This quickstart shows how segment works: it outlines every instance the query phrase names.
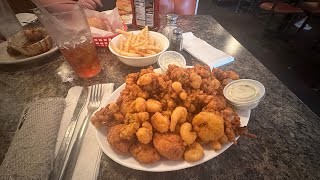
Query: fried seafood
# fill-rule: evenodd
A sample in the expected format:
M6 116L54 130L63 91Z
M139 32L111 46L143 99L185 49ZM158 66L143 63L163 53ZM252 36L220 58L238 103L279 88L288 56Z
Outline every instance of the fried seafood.
M148 112L154 113L157 112L161 112L162 110L162 104L161 102L154 99L148 99L146 103L146 107Z
M132 113L134 114L127 113L125 119L125 121L126 125L121 128L120 135L121 138L124 139L130 140L134 138L134 136L142 123L147 121L148 119L149 121L149 114L146 112L141 112L137 113Z
M91 119L91 122L95 127L99 128L103 126L111 127L124 122L124 117L120 112L119 114L120 109L118 105L115 103L110 103L112 104L108 104L105 108L102 108L97 112L95 114Z
M152 140L153 134L152 129L152 125L148 122L146 121L142 123L141 127L137 130L136 135L137 138L139 142L144 143L142 144L147 144L151 142Z
M226 100L223 96L217 95L211 97L213 98L209 103L204 109L204 111L206 111L213 112L222 110L226 108Z
M222 117L213 113L209 112L200 112L199 114L195 115L195 116L192 121L192 125L193 125L195 130L202 141L206 142L211 141L209 140L215 141L222 137L224 134L224 122Z
M201 85L202 81L201 76L200 76L195 73L191 73L190 75L190 79L191 83L190 81L190 86L195 89L199 89Z
M182 157L185 149L184 144L182 139L179 135L172 133L167 133L159 134L161 133L156 133L153 139L153 143L157 151L163 156L171 160L180 160Z
M161 133L164 133L168 131L169 130L170 122L169 118L166 116L158 112L157 112L151 117L151 121L152 125L155 129L156 130Z
M197 161L203 158L204 154L204 150L202 146L199 143L195 142L188 147L186 149L184 153L184 160L191 162Z
M192 125L190 123L187 122L183 123L180 127L180 135L183 140L189 145L193 143L196 140L197 136L196 132L192 132Z
M209 143L211 144L210 145L213 150L217 151L221 149L222 147L221 143L218 141L213 141Z
M174 132L177 124L179 122L180 124L185 122L187 117L187 115L188 113L186 108L184 107L178 106L180 107L178 107L172 112L170 126L170 131L173 132Z
M139 162L143 164L147 164L154 163L160 160L160 155L157 151L153 146L152 144L146 144L138 143L131 146L130 151L134 158Z
M225 144L232 142L236 143L236 137L240 135L251 137L255 137L255 135L249 133L247 127L241 127L240 118L236 112L231 108L223 94L223 88L231 81L240 78L234 71L224 71L220 69L213 69L212 72L208 66L197 65L192 68L183 68L169 64L167 74L159 74L154 72L152 66L139 72L129 74L126 79L126 86L121 92L119 97L115 103L111 103L104 108L101 108L91 119L92 124L98 128L105 127L109 130L108 137L108 141L112 148L118 152L123 153L128 153L129 148L132 155L137 161L143 164L153 163L160 160L161 155L170 160L178 160L182 159L192 162L202 159L204 155L204 150L201 144L207 144L208 150L221 150Z
M140 97L137 98L133 101L131 105L133 110L135 110L137 112L142 112L146 111L147 105L146 100Z
M145 74L139 77L138 82L137 80L137 85L141 86L151 84L154 76L154 73L147 73L149 74Z
M128 153L129 151L129 149L133 143L133 140L128 140L120 138L120 134L121 128L125 126L124 124L119 124L110 128L107 137L107 139L112 148L113 149L118 152L124 154Z

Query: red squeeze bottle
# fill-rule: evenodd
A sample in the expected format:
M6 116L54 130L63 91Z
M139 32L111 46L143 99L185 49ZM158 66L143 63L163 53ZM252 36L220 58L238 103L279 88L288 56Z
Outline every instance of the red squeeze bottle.
M148 26L150 30L158 31L160 25L159 8L159 1L161 0L131 0L133 17L132 22L132 24L135 29L141 29L145 27L146 26Z

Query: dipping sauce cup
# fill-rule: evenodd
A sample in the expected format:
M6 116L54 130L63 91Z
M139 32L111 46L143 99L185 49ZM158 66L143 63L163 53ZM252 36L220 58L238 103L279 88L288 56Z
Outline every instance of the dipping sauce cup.
M265 94L265 88L260 82L250 79L241 79L233 81L226 85L223 91L224 95L231 105L240 110L249 110L254 108L257 107L258 103L262 100Z

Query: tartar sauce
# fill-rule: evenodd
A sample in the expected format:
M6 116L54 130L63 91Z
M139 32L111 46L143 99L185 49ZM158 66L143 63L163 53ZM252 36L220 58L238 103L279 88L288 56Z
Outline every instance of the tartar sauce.
M240 81L232 83L227 87L225 96L227 96L227 98L235 102L244 103L253 101L257 100L261 97L261 93L262 93L255 83L251 81Z
M161 66L167 70L169 65L169 64L173 64L179 66L179 67L183 67L184 65L183 61L177 57L172 56L168 56L164 58L161 64Z

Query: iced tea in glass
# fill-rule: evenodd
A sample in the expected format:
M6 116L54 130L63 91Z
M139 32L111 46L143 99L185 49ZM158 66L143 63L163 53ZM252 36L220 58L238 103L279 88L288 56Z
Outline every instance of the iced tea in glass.
M43 7L34 9L35 14L36 14L41 22L45 27L51 36L53 40L58 46L61 52L70 65L79 77L84 78L89 78L94 76L98 74L101 70L100 62L92 38L85 14L82 8L76 3L56 3L47 5Z

